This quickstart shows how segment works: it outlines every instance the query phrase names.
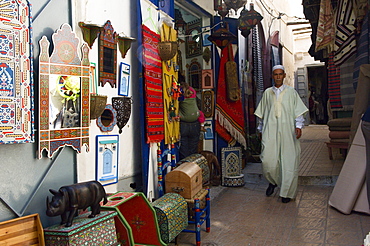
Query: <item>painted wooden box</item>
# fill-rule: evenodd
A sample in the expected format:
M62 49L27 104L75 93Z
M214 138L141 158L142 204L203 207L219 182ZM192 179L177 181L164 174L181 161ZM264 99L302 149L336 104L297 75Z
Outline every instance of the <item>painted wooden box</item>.
M188 212L187 203L184 198L180 195L176 193L167 193L155 201L151 203L156 212L157 217L161 235L162 241L166 243L170 243L180 232L187 228L188 224Z
M116 220L116 231L120 245L124 246L145 245L152 245L163 246L167 244L162 241L155 211L143 193L139 192L124 192L120 191L112 195L108 196L108 201L105 205L101 204L101 210L110 210L118 212L118 217Z
M192 162L188 162L179 166L167 174L165 178L165 193L177 193L184 197L185 199L189 199L193 198L195 194L201 190L202 186L202 169L196 164Z
M31 214L33 215L24 216L19 218L13 219L6 221L0 223L0 245L27 245L44 246L45 244L44 238L43 229L39 216L39 214Z
M114 217L117 216L117 213L113 211L101 211L101 213L94 218L88 218L91 212L85 212L74 218L73 223L71 227L65 227L65 225L54 225L50 227L44 229L44 232L46 245L61 246L99 245L111 246L115 245L119 245L117 241L117 237L115 227Z

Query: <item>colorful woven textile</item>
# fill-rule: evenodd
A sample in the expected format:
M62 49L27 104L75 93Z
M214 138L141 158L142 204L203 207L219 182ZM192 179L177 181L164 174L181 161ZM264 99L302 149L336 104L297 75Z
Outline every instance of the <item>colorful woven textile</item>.
M328 91L330 102L331 108L334 109L342 108L341 98L340 83L340 68L334 65L334 52L333 52L329 54L328 69Z
M369 39L370 41L369 25L368 14L366 14L366 16L362 25L362 27L361 34L359 38L358 43L356 58L354 66L353 79L353 86L356 91L357 88L358 80L360 72L360 66L363 64L368 64L370 63L369 52Z
M316 52L320 50L325 49L330 53L332 51L334 42L335 34L333 9L332 8L331 0L322 0L320 3L320 7L319 20L317 29L316 44L315 50Z
M161 142L164 138L164 120L163 105L162 82L162 65L161 60L158 53L158 44L160 40L160 36L152 31L144 25L142 25L143 43L143 57L145 93L147 136L147 142Z
M226 87L225 70L225 65L228 60L228 49L227 47L223 49L222 54L220 61L220 68L217 87L217 94L215 116L216 114L216 132L223 138L230 143L234 140L238 142L246 148L246 142L244 128L244 113L243 106L241 100L232 102L227 99ZM225 134L225 130L226 130L228 134ZM232 139L229 139L231 135Z
M252 29L252 37L253 43L252 41L253 49L253 69L254 79L256 86L256 104L257 106L260 100L261 100L264 89L263 77L262 64L262 60L261 47L259 35L257 26Z
M335 50L334 62L336 66L339 66L345 62L351 56L356 53L356 39L355 34L356 28L355 24L356 18L355 10L356 12L356 4L355 0L342 0L338 6L337 14L336 19L337 28L336 33L334 50Z

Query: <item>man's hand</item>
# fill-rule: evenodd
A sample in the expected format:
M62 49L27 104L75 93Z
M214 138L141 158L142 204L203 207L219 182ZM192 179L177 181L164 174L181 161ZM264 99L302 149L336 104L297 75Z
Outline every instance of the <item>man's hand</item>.
M299 128L295 128L296 138L299 139L300 138L302 134L302 130Z

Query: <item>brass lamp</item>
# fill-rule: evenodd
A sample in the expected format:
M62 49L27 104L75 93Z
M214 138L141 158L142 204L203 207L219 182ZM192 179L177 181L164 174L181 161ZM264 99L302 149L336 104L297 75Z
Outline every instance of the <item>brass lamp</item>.
M254 10L254 6L252 2L250 5L250 10L247 10L245 6L244 5L244 9L241 11L240 16L238 20L239 24L238 27L244 37L248 37L249 34L251 29L259 23L263 18L263 16L258 13L258 12Z
M174 27L176 31L180 34L185 34L187 23L188 22L185 22L182 16L182 14L180 10L179 9L175 9L175 27Z
M242 7L242 6L246 4L247 0L224 0L225 3L229 8L234 9L235 12L238 12L236 11Z
M235 35L228 30L227 28L222 27L220 28L209 36L208 39L210 41L218 47L222 49L228 46L228 44L237 39L236 35Z

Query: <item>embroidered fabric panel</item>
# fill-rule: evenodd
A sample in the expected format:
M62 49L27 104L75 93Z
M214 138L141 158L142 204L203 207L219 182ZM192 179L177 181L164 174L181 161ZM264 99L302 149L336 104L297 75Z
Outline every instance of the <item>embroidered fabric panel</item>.
M83 144L88 150L89 140L89 124L90 100L89 95L90 79L89 75L90 63L88 57L89 49L86 43L79 47L79 40L68 24L64 24L52 36L54 49L49 59L49 49L50 43L44 35L39 42L40 46L39 67L39 94L40 106L39 127L40 131L39 138L39 159L45 149L48 153L47 157L51 158L57 150L65 146L70 146L80 154ZM81 48L81 58L78 53L78 49Z
M24 0L14 1L4 0L0 6L0 21L1 25L0 30L0 121L0 144L25 143L30 143L34 142L34 118L33 81L32 46L30 45L32 37L30 5L28 1Z

